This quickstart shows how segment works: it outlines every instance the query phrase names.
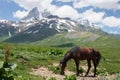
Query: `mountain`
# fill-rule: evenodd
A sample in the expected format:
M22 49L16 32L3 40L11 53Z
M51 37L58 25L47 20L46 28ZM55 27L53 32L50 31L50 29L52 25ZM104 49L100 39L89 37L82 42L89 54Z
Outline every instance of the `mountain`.
M29 12L27 16L25 16L22 20L24 23L25 21L28 22L34 20L39 20L39 15L40 15L37 7L34 8Z
M83 31L87 32L85 31L94 32L92 33L97 32L95 33L99 32L103 33L104 32L99 29L94 28L93 26L91 27L84 27L84 25L82 25L75 21L64 18L54 17L50 17L48 18L44 18L40 20L39 20L34 23L30 25L25 29L22 31L11 37L4 41L11 42L15 42L19 43L26 42L33 42L41 40L45 40L44 39L55 35L59 33L65 33L78 32L83 32Z
M32 25L37 22L34 21L30 22L32 21L28 22L24 22L18 21L20 22L12 21L4 20L0 20L0 37L5 36L11 37L15 35L20 32L24 31L25 30L30 26L28 25Z
M46 9L41 13L42 15L42 17L46 18L52 14Z
M59 18L54 18L54 17L52 18L46 18L39 20L35 23L30 25L25 29L17 34L6 40L6 41L11 42L28 42L26 41L31 42L41 40L50 36L54 35L58 33L67 32L71 32L78 31L79 29L77 26L76 22L69 20L67 20ZM23 37L25 38L22 38Z
M5 36L9 36L10 37L15 34L17 33L17 27L14 26L14 22L5 20L0 20L0 37Z
M20 43L40 41L45 40L47 38L49 38L57 34L71 33L76 32L74 33L84 32L88 32L88 34L91 33L100 35L103 34L107 34L107 33L96 27L98 26L94 24L87 20L80 19L75 21L76 20L73 20L69 18L63 18L59 17L56 15L51 14L49 11L45 10L43 12L39 12L36 6L35 8L34 8L29 12L27 16L25 16L22 20L17 22L13 21L9 21L3 20L0 21L0 36L7 36L9 37L5 40L3 41L7 42L11 42ZM39 15L42 15L42 18L39 17ZM86 35L87 34L83 35L86 36ZM81 35L76 35L79 36ZM94 38L93 36L92 38Z

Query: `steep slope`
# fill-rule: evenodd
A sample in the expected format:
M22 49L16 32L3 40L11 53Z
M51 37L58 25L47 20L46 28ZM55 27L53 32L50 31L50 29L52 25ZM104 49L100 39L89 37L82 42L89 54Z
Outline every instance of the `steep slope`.
M74 32L79 31L79 27L77 25L75 21L65 19L61 18L51 17L49 15L49 18L44 18L40 20L36 21L32 24L31 24L28 26L22 31L6 40L4 41L11 42L22 42L20 43L25 42L31 42L41 40L53 35L55 35L57 33L72 32ZM22 38L23 37L25 38Z
M13 35L17 32L17 27L13 26L15 25L10 25L15 22L3 20L0 20L0 37L4 36L8 36L11 37Z
M4 41L9 42L15 42L19 43L28 42L33 42L39 40L41 40L45 38L53 35L57 33L57 30L47 27L50 25L48 24L44 24L42 25L38 23L37 23L33 25L27 29L21 32L10 38Z

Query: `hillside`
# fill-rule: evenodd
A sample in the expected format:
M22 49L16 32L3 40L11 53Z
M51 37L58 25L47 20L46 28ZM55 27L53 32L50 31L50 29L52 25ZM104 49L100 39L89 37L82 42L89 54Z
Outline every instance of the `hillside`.
M2 52L3 52L6 46L12 47L11 48L11 53L9 57L10 62L17 63L17 69L15 70L18 75L19 76L14 78L18 79L16 80L23 79L27 80L28 78L32 80L40 79L47 79L51 77L55 77L57 79L62 79L66 76L61 76L59 72L59 65L55 66L52 64L59 64L59 62L63 57L67 50L76 45L83 47L93 47L97 50L104 56L106 60L101 59L100 63L97 68L97 77L93 78L94 77L83 77L86 71L86 67L87 67L86 61L81 61L80 66L80 67L84 67L81 69L84 69L82 74L76 78L79 79L101 79L99 80L108 79L114 79L119 80L120 76L119 77L120 68L119 70L120 62L119 56L120 50L120 37L118 36L106 34L107 35L102 35L94 34L90 32L80 32L76 33L71 33L57 34L51 37L44 39L45 40L24 44L3 43L3 41L0 46L0 60L3 60L3 56ZM76 68L74 63L72 59L68 63L68 64L65 72L67 76L74 75L75 73ZM90 71L90 75L92 75L93 69L91 69ZM71 74L67 73L70 72L71 72ZM93 68L93 66L91 67ZM19 77L20 76L22 77Z
M71 47L76 45L85 46L94 46L92 47L96 46L101 47L107 46L105 47L117 47L117 44L119 48L119 45L118 45L120 42L120 36L118 35L104 34L100 34L102 33L97 34L90 32L73 32L69 33L63 33L57 34L53 36L47 38L41 41L32 42L31 44L46 46L50 46L63 47Z

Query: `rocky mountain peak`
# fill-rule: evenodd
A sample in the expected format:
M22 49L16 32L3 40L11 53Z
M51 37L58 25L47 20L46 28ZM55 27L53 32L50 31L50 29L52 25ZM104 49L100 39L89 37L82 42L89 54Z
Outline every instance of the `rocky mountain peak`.
M25 16L22 20L22 21L29 20L29 21L34 20L39 20L39 16L40 14L37 7L35 7L31 10L30 11L27 16Z
M41 13L42 15L42 17L46 18L52 14L46 9Z

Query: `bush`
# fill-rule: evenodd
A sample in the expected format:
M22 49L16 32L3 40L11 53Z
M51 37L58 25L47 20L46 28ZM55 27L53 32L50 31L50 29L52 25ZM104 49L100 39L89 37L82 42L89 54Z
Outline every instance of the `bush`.
M52 77L48 80L56 80L56 78L54 77Z
M17 64L9 64L8 61L8 57L10 53L10 48L7 47L5 50L4 55L4 61L0 61L0 80L14 80L14 76L17 74L14 72L15 67L16 69Z
M113 80L120 80L120 73L118 73L117 75L116 73L116 78Z
M72 76L65 76L64 80L77 80L75 75L70 75Z
M50 66L49 69L50 70L54 72L55 74L59 74L60 72L59 67L57 66Z
M84 71L84 70L81 66L79 69L79 73L83 73Z
M15 69L17 65L15 64L11 64L1 61L0 62L0 80L14 80L14 76L17 74L14 72L14 68Z
M63 53L61 50L57 49L50 49L47 51L47 55L62 55Z

